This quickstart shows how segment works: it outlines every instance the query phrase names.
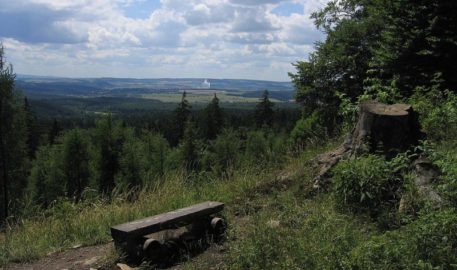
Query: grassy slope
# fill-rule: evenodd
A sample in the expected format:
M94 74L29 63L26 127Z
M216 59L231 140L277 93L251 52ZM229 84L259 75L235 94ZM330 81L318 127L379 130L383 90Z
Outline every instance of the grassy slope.
M298 269L308 266L307 268L332 269L337 267L336 262L344 262L344 257L351 248L377 232L373 225L366 222L367 219L340 213L334 209L334 204L330 196L324 194L311 198L307 198L306 188L310 182L311 176L309 171L305 171L303 176L294 178L290 181L282 182L275 181L279 168L267 170L263 169L239 171L230 179L197 183L192 184L180 174L172 175L165 179L161 185L142 191L138 200L131 203L120 197L110 204L100 201L87 202L85 205L61 204L50 213L28 220L0 235L0 265L13 261L20 262L33 260L43 256L52 251L63 250L78 244L91 245L110 241L109 229L111 225L167 211L206 200L218 200L226 203L227 207L224 213L229 223L228 239L224 245L226 252L217 258L205 257L198 257L182 266L188 269L207 269L211 267L238 269ZM303 166L303 162L325 149L308 149L301 157L288 160L284 166L286 171L296 171Z

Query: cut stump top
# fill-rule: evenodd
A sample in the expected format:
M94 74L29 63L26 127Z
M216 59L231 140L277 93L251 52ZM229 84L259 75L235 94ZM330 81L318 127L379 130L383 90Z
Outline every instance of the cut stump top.
M362 109L369 112L377 115L396 116L404 116L408 115L411 108L411 105L407 104L397 104L389 105L381 103L370 101L372 102L366 102L362 104Z
M224 204L220 202L208 201L205 202L165 213L142 219L118 225L111 227L111 234L114 240L120 242L125 241L128 239L139 237L159 231L172 228L182 223L190 223L195 219L213 214L219 212L224 208Z

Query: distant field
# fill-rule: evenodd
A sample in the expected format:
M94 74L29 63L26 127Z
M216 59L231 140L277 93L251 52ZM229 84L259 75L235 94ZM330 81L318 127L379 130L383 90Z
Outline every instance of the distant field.
M191 90L187 92L186 99L191 103L209 103L212 99L215 92L221 103L255 103L259 102L259 98L255 97L246 97L239 95L232 94L228 94L224 91L199 91ZM182 97L182 93L176 92L178 93L154 93L141 95L141 97L147 99L151 99L159 101L166 103L178 103ZM279 103L283 101L272 98L269 99L275 103Z
M297 104L288 101L293 100L293 88L291 82L280 82L249 80L215 79L210 79L212 89L205 89L201 88L202 79L131 79L125 78L121 79L113 78L63 78L39 77L19 75L15 86L22 91L24 95L28 97L33 109L38 117L50 118L59 117L77 117L88 114L94 114L98 115L108 112L119 114L172 111L181 100L183 90L187 92L187 99L194 110L204 109L216 93L223 108L239 110L253 110L265 90L269 90L269 99L276 104L274 108L298 108Z

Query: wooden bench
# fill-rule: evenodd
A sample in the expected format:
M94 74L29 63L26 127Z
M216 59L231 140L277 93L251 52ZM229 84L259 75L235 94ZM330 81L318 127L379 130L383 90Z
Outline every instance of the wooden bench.
M138 260L145 257L148 254L157 253L166 239L159 239L157 233L167 230L176 230L181 229L178 234L201 234L205 232L209 232L215 234L221 234L225 229L225 222L219 217L214 217L213 215L223 210L224 204L220 202L207 201L199 204L150 217L118 225L111 227L111 234L114 240L116 246L126 253L129 258L133 260ZM190 225L192 228L183 230L185 225Z

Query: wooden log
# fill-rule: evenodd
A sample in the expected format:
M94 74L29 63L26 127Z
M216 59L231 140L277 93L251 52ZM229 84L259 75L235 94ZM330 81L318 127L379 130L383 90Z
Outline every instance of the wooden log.
M127 241L130 239L137 239L149 234L162 230L176 228L186 224L192 223L192 221L197 220L215 213L219 212L224 208L224 204L219 202L211 202L209 201L166 213L143 219L118 225L111 227L111 234L115 242L119 243Z

